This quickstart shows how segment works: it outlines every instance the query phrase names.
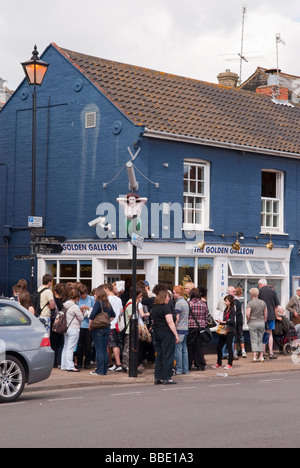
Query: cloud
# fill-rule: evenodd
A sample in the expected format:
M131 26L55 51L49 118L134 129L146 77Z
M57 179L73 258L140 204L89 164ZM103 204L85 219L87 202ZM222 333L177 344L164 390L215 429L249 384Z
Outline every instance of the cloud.
M216 82L216 75L229 67L239 74L239 62L227 62L223 53L238 58L237 54L240 50L243 0L236 0L200 2L196 0L152 0L147 2L139 0L115 0L111 2L104 0L45 0L41 3L36 0L11 0L1 9L0 26L2 34L0 76L8 81L7 86L15 89L24 77L20 62L29 59L35 43L40 53L53 41L60 46L88 54L114 60L208 81ZM244 45L244 52L255 51L264 58L259 62L243 63L243 77L245 78L254 72L257 66L273 67L276 62L275 34L279 32L286 41L286 47L279 46L280 67L287 73L300 75L300 65L296 61L299 38L299 9L296 0L264 0L248 0L245 28Z

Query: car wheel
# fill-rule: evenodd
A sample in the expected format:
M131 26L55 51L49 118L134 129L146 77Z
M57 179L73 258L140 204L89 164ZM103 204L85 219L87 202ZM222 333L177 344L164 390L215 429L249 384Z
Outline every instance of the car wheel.
M7 355L5 360L0 362L0 402L6 402L6 403L15 401L20 396L23 391L25 384L25 380L26 380L24 368L19 360L13 356Z

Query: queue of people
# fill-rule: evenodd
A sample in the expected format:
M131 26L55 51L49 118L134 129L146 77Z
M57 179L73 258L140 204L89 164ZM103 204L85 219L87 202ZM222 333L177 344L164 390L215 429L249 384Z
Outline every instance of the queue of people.
M132 313L132 292L130 280L101 285L90 293L83 283L56 284L52 289L53 279L51 275L45 274L39 290L39 316L50 336L51 345L55 353L55 365L63 371L78 372L83 368L88 369L95 363L96 369L91 371L91 375L105 375L109 372L129 372L129 325ZM177 383L173 375L187 374L192 370L204 371L206 367L204 330L207 330L209 314L207 302L207 288L203 287L198 288L192 283L175 286L171 292L164 285L158 284L151 291L148 281L139 281L136 291L136 307L139 329L138 373L143 373L143 363L145 359L155 362L154 383L168 385ZM247 304L245 312L249 330L254 362L263 362L266 357L266 345L268 345L269 359L276 359L273 350L273 333L275 329L275 321L282 321L284 312L280 304L276 293L267 283L266 279L260 279L257 287L249 290L250 300ZM214 316L220 331L217 347L217 362L214 368L221 368L223 358L228 358L225 370L231 369L237 357L237 344L243 358L247 358L243 328L244 316L239 298L242 292L230 285L224 298L221 298ZM25 280L21 280L13 288L13 297L32 313L37 314ZM291 314L291 319L300 332L300 286L287 305L287 309ZM64 335L59 335L51 330L57 313L65 307L68 329ZM108 315L109 321L105 327L100 329L92 329L92 325L97 316L104 312ZM121 333L118 328L118 320L122 314L126 325Z

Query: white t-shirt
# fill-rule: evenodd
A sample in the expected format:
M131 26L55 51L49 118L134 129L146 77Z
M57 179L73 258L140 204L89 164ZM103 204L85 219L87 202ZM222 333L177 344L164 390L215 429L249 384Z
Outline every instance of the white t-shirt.
M108 296L108 299L116 315L116 316L110 325L111 329L115 329L118 318L123 308L121 299L119 297L115 296Z

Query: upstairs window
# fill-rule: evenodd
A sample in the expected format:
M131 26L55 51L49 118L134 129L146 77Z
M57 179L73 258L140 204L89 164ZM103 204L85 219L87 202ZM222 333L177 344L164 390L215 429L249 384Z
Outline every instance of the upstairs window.
M184 230L197 230L204 229L209 227L209 164L207 163L194 162L192 161L184 161Z
M284 199L283 201L284 193L283 187L284 179L283 172L273 171L262 171L261 194L261 228L262 232L283 232L284 230L283 222L284 216Z

